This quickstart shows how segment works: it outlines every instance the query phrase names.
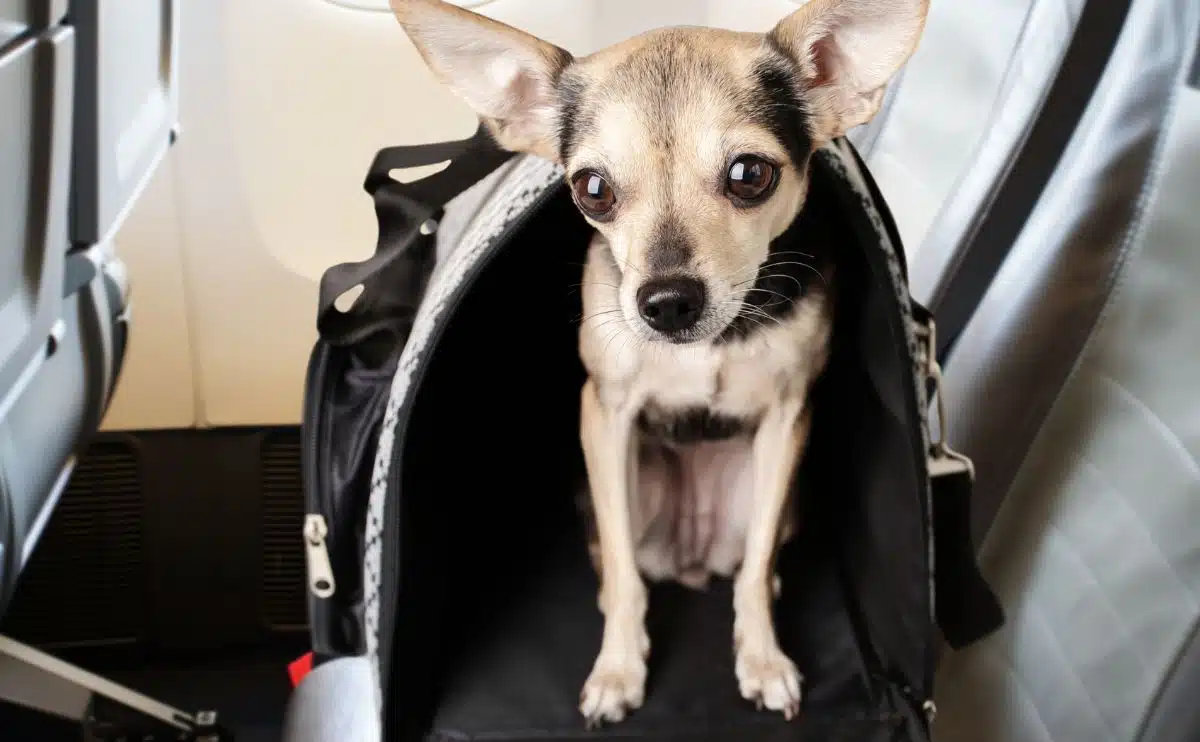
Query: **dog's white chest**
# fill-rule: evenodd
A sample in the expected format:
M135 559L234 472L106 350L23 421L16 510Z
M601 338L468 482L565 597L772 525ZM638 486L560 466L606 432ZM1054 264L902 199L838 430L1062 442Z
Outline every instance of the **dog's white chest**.
M778 396L779 379L784 372L777 361L766 354L747 352L743 349L724 346L666 348L664 352L647 354L633 384L644 404L666 409L686 409L703 408L732 417L755 418Z
M613 403L655 407L662 409L689 409L704 408L725 416L752 419L760 417L766 409L797 389L805 389L823 359L811 353L813 333L820 332L816 309L799 308L796 315L777 327L766 329L748 339L736 342L677 346L660 343L649 346L617 339L591 371ZM817 355L824 355L819 343Z
M662 353L648 354L634 383L639 389L646 402L669 408L682 408L709 404L718 394L725 365L722 358L707 348L671 348Z

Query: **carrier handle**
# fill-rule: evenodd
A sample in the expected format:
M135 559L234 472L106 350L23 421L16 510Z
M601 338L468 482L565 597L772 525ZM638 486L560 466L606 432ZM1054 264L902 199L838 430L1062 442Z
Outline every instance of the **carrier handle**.
M470 138L456 141L389 147L379 151L373 159L364 183L364 189L373 196L382 188L399 188L409 197L434 208L439 209L513 157L514 153L503 150L497 145L484 125L480 124ZM434 165L447 161L451 162L445 169L419 180L408 183L401 183L390 178L390 170Z
M472 137L456 141L384 148L374 156L363 186L373 199L378 225L376 252L364 261L336 264L325 271L319 285L317 328L322 338L335 345L352 345L381 330L392 328L408 331L436 257L435 227L446 204L501 166L515 155L500 148L481 123ZM407 184L391 178L390 170L438 164L449 160L451 164L438 172ZM345 312L334 305L338 298L360 285L364 287L363 295ZM390 303L386 311L374 311L385 298ZM379 276L387 276L386 285L372 286Z

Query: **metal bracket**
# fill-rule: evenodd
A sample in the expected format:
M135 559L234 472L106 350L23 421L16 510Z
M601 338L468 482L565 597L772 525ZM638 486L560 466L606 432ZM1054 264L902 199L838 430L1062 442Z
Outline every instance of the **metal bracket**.
M948 442L948 418L942 388L942 370L936 356L936 324L932 318L927 324L913 323L919 344L919 359L925 371L923 382L932 387L931 396L936 406L937 424L936 437L932 437L932 426L926 425L931 431L930 450L928 456L929 473L931 477L943 476L964 471L974 480L975 474L973 463L970 458L951 448Z
M85 742L231 742L233 737L218 725L216 713L211 711L189 714L4 636L0 636L0 701L5 701L48 714L76 721L82 724Z

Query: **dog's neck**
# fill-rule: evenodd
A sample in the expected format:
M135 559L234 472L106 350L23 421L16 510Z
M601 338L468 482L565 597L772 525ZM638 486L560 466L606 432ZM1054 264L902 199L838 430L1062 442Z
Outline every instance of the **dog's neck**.
M806 201L787 229L770 244L767 259L761 264L754 284L743 300L745 308L714 342L729 343L743 340L766 323L785 320L795 312L797 304L816 291L828 293L832 271L832 239L836 229L829 218L831 206L824 190L811 181Z

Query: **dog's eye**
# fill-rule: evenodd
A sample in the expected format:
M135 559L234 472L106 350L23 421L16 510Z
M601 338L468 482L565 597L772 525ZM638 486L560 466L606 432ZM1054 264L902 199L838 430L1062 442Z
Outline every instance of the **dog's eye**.
M574 178L572 184L575 199L579 206L590 216L596 218L605 216L612 210L615 204L616 198L612 188L605 179L596 173L590 171L581 173Z
M727 176L726 186L729 194L739 201L750 203L759 201L768 195L776 180L776 167L760 157L744 155L735 160L730 167Z

